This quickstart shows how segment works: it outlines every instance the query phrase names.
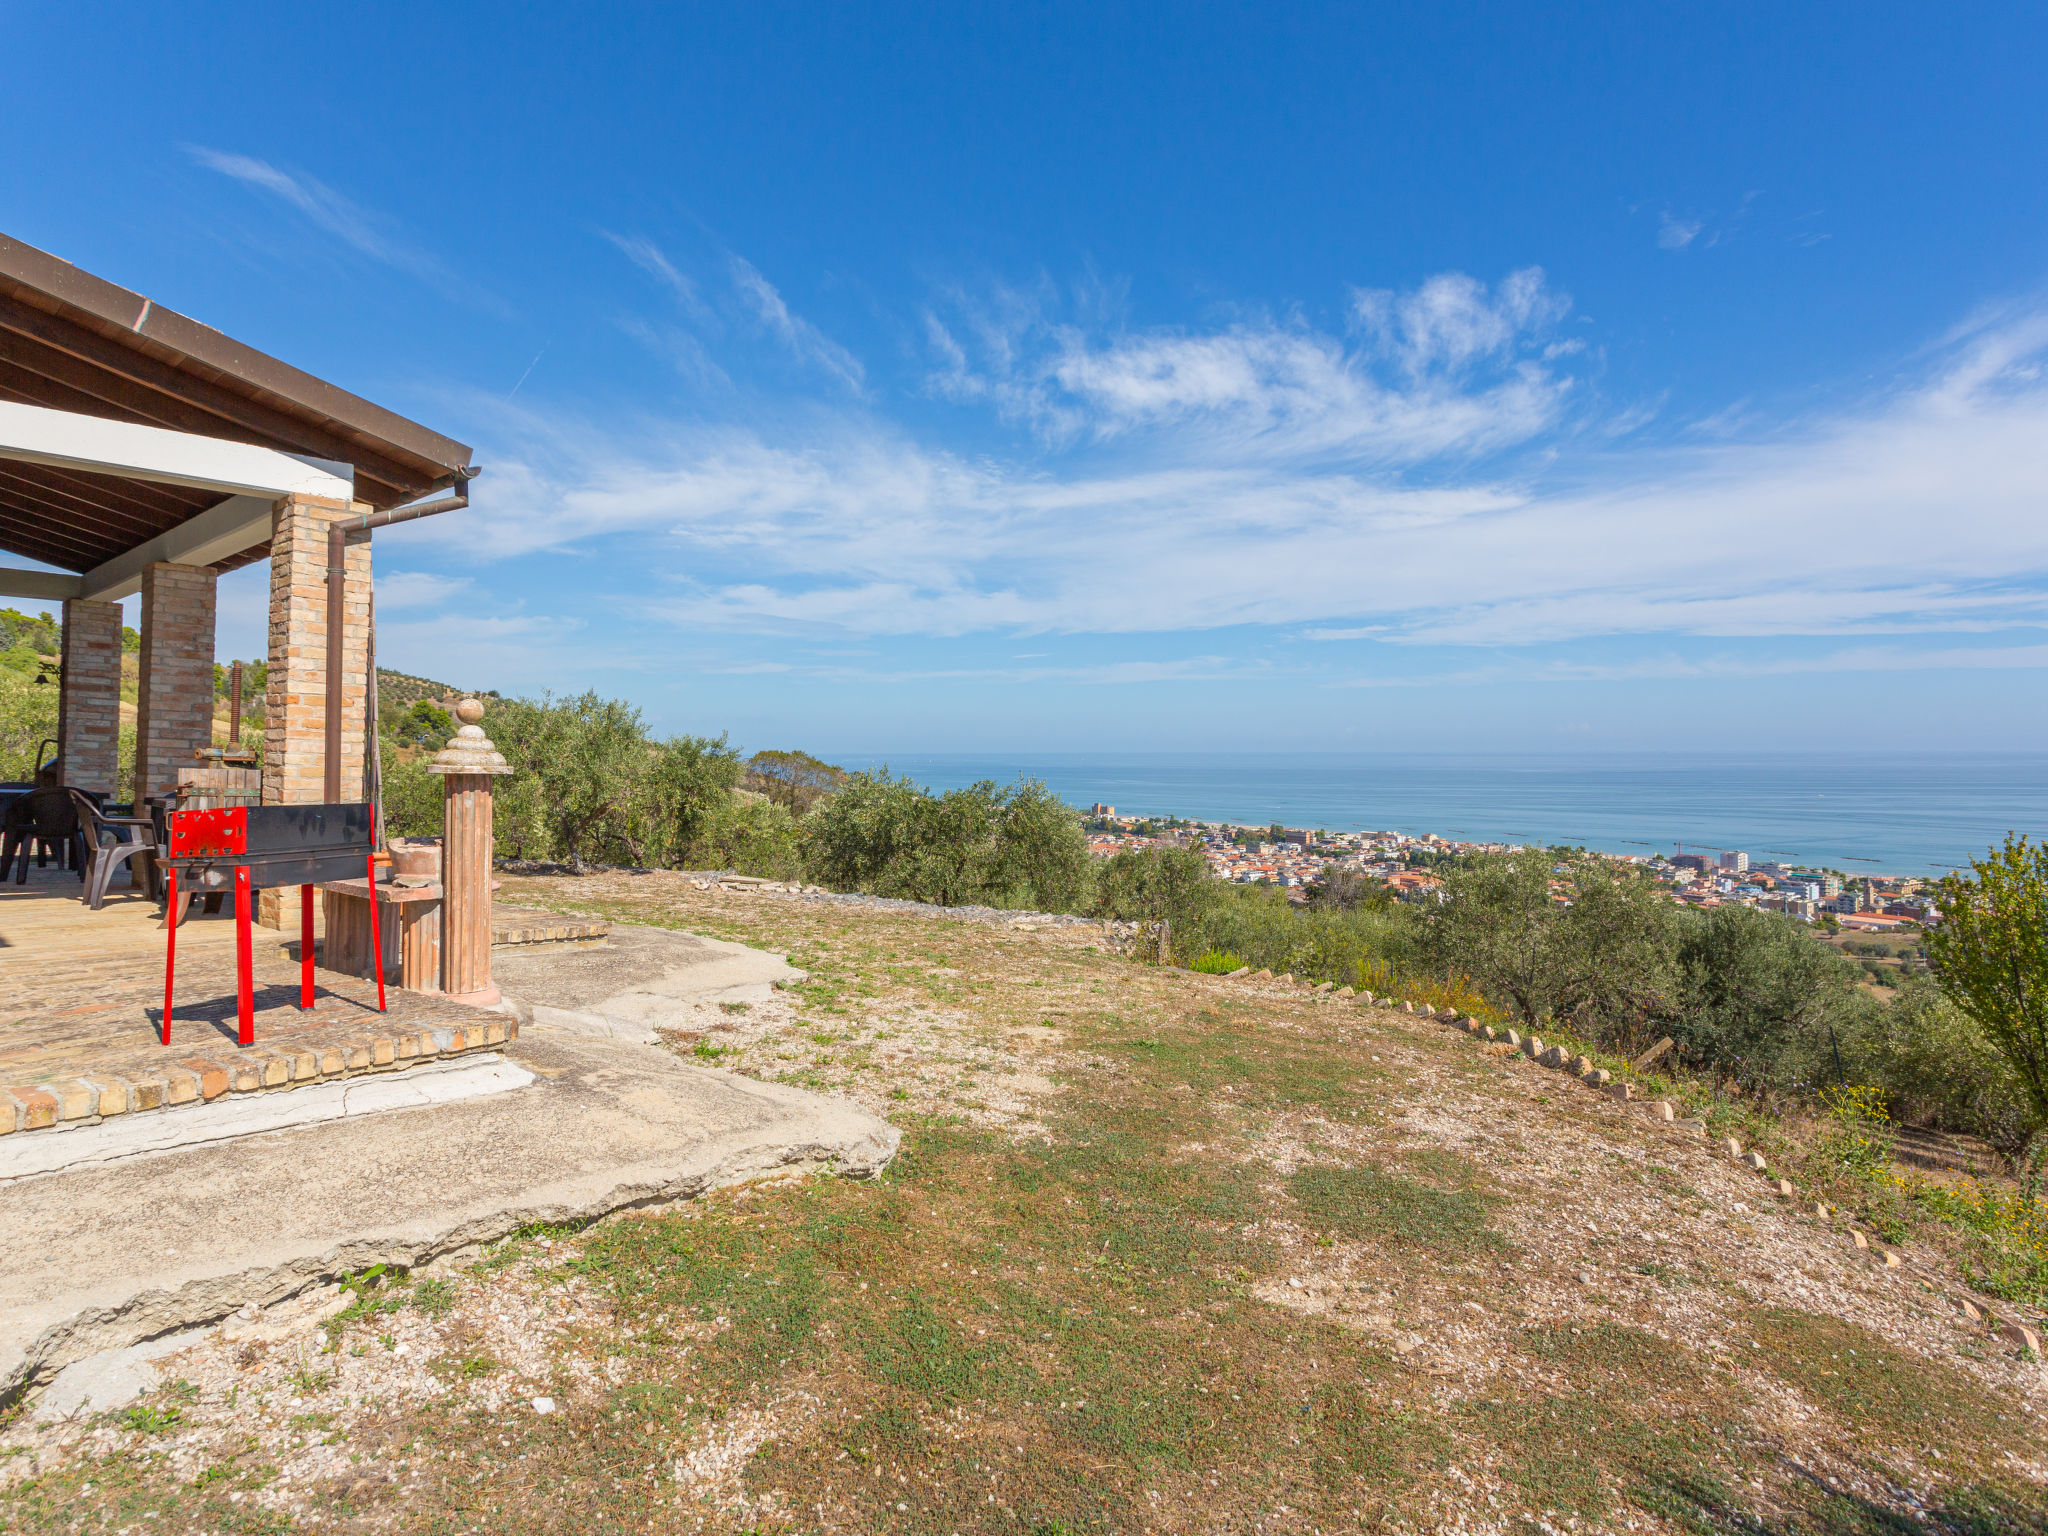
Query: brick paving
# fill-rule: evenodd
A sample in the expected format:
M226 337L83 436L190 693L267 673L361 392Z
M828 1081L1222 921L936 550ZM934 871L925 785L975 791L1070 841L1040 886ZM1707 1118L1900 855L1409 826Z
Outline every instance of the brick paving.
M425 994L387 987L388 1012L377 1012L374 983L317 969L314 1009L298 1010L297 937L258 927L254 942L255 1046L237 1047L232 917L200 917L181 927L171 1046L159 1044L165 941L152 904L121 892L101 913L89 913L75 900L76 878L49 870L34 872L29 888L0 888L0 1134L202 1102L228 1094L274 1090L407 1066L421 1060L502 1045L517 1035L515 1020Z

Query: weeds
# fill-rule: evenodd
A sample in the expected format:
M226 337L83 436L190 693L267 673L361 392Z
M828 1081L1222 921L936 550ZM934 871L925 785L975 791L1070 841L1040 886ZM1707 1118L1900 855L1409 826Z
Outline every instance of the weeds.
M1311 1224L1340 1237L1394 1243L1452 1260L1507 1250L1510 1245L1488 1225L1492 1201L1469 1190L1446 1191L1366 1165L1354 1167L1313 1167L1300 1170L1289 1180L1289 1189Z
M176 1406L149 1404L132 1406L118 1415L121 1426L135 1433L155 1435L180 1427L184 1421L183 1411Z
M411 1289L410 1306L424 1316L431 1318L444 1317L454 1308L455 1293L451 1282L441 1278L429 1278L418 1281Z
M2016 1190L2002 1193L1971 1179L1956 1187L1921 1181L1912 1198L1928 1212L1965 1230L1970 1236L1961 1265L1970 1282L1987 1293L2020 1303L2048 1306L2048 1206Z

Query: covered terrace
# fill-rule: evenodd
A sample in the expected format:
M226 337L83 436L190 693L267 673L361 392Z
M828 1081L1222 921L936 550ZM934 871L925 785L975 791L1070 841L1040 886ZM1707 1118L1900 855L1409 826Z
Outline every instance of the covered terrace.
M221 574L264 560L269 570L268 670L263 712L260 801L267 806L365 800L372 631L370 527L458 504L475 469L470 448L22 242L0 235L0 550L35 564L0 568L0 598L62 606L56 767L62 782L105 802L121 799L122 599L138 598L132 805L173 796L215 743L215 586ZM403 994L390 1014L375 1013L373 985L322 970L319 1006L302 1014L289 984L292 943L258 933L258 1049L234 1048L232 922L225 914L189 924L180 936L180 1004L170 1047L155 1042L162 1003L162 916L145 880L96 912L79 904L80 881L64 869L36 868L28 884L0 883L0 1134L346 1074L505 1040L505 1021L425 992ZM266 891L262 921L278 927L278 892Z

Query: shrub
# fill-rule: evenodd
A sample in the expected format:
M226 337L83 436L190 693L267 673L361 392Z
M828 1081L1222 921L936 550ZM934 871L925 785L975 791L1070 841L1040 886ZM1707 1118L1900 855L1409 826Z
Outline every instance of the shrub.
M1429 969L1439 975L1463 975L1531 1027L1554 1017L1589 1038L1625 1043L1643 1035L1666 1008L1671 979L1671 932L1675 913L1661 890L1646 877L1577 850L1530 849L1476 856L1442 868L1441 900L1426 909L1418 940Z
M1982 1136L2012 1159L2021 1156L2033 1119L2026 1094L2006 1061L1977 1026L1924 977L1904 983L1891 1006L1871 1009L1865 1025L1844 1045L1852 1075L1883 1086L1896 1119Z
M701 814L683 859L688 868L719 869L776 880L794 880L803 874L801 836L797 821L785 807L765 798L735 794Z
M427 756L403 754L395 743L387 739L380 741L384 833L390 837L437 837L443 834L444 789L442 779L427 772ZM494 826L502 827L505 817L500 805L501 797L494 796Z
M1890 1171L1892 1164L1892 1136L1884 1091L1875 1087L1834 1085L1823 1090L1820 1096L1824 1114L1822 1132L1812 1154L1817 1162L1834 1173L1863 1181Z
M745 781L748 788L763 794L797 816L805 814L821 800L841 787L847 778L845 770L801 751L764 750L755 753L745 764Z
M34 675L0 667L0 780L26 781L32 776L39 742L57 734L59 690L56 686L37 686Z
M1856 990L1856 971L1792 919L1733 906L1682 916L1675 959L1677 975L1668 1026L1686 1061L1716 1069L1749 1088L1784 1092L1846 1077L1842 1046L1867 1034L1878 1002Z
M1213 975L1228 975L1246 967L1242 956L1218 950L1210 950L1195 961L1191 968L1196 972Z
M2001 1053L2026 1096L2031 1122L2028 1191L2032 1195L2048 1145L2048 846L2009 834L2003 847L1972 863L1973 880L1951 874L1938 883L1941 923L1928 935L1927 947L1941 989Z
M1037 781L1023 780L1009 790L987 781L937 796L886 769L854 775L803 822L806 861L814 879L832 888L955 906L973 903L1064 911L1079 906L1088 884L1088 857L1078 815Z
M1971 1283L1991 1294L2035 1306L2048 1304L2048 1207L2022 1192L1988 1189L1972 1179L1954 1187L1929 1182L1921 1184L1915 1198L1932 1213L1960 1226L1973 1235L1962 1266Z

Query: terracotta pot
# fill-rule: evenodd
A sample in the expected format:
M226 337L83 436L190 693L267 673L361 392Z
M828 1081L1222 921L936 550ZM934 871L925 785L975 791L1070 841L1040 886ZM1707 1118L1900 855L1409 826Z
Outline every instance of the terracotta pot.
M442 843L440 838L400 838L388 842L394 877L439 880L442 869Z

